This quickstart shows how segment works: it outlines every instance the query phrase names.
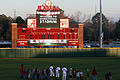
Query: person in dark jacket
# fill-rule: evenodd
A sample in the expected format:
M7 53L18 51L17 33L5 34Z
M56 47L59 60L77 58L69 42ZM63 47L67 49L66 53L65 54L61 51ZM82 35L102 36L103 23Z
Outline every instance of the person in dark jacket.
M105 75L105 79L108 80L112 80L112 77L111 72L107 72Z
M45 80L49 80L49 68L44 70L45 72L44 71L45 75Z

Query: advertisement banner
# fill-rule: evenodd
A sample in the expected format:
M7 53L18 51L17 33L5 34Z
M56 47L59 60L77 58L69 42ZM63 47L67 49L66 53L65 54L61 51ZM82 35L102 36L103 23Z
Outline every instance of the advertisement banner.
M67 47L68 44L68 40L28 40L28 45L31 46L65 46L66 45Z
M28 41L26 40L17 40L17 46L27 46Z
M79 45L79 41L77 40L69 40L68 42L69 46L78 46Z

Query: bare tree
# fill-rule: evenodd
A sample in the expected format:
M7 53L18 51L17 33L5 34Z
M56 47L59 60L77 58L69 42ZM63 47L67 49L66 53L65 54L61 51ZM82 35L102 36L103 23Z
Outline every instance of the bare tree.
M78 23L82 23L86 21L84 20L87 20L87 15L86 14L82 14L82 12L78 11L74 13L70 16L71 19Z

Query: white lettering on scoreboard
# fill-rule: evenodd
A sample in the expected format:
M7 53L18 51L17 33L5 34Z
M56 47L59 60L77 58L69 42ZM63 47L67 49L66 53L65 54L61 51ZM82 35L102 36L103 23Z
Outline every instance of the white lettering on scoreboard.
M57 16L40 16L40 23L57 23Z
M59 15L61 13L59 12L37 12L37 14L44 15L49 15L47 14L52 15Z

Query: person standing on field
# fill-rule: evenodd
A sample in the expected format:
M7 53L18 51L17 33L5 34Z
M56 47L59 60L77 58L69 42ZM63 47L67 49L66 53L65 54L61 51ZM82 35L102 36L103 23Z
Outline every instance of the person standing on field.
M31 70L29 68L27 71L27 80L30 80L31 74Z
M52 63L49 69L50 71L50 79L54 79L54 72L53 65Z
M108 80L112 80L112 77L111 72L107 72L105 75L105 79Z
M73 72L73 80L76 80L76 69L74 69Z
M48 67L45 71L45 80L49 80L49 69Z
M56 70L56 80L59 80L59 75L60 67L57 67Z
M45 80L45 69L43 68L41 72L42 76L42 80Z
M83 73L84 72L80 71L80 80L83 80Z
M20 78L23 79L24 75L24 70L23 63L20 68Z
M97 80L97 72L95 67L94 67L92 72L93 80Z
M87 77L86 75L87 80L89 80L89 69L87 69Z
M70 68L69 75L69 80L72 80L72 68Z
M65 67L62 68L63 74L62 80L68 80L66 79L67 75L67 68Z
M77 79L78 80L80 79L80 72L78 70L76 74L78 75L76 75Z

